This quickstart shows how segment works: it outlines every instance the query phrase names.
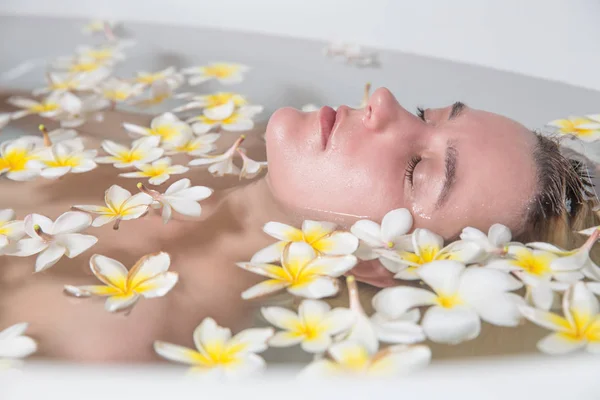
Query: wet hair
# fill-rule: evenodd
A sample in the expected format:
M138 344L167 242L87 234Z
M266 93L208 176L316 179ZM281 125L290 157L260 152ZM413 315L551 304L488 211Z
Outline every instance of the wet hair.
M585 241L585 237L576 232L594 226L600 225L600 218L596 210L600 206L585 162L568 157L561 152L560 139L544 136L534 131L537 139L533 154L536 166L538 187L525 215L525 229L515 239L524 243L535 241L547 242L566 249L572 249L578 247Z

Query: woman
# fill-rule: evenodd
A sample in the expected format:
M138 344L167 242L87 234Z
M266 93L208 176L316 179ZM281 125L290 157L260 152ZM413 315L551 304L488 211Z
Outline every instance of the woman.
M269 175L245 186L222 191L236 181L211 178L206 171L194 169L186 174L194 185L205 185L217 189L203 204L203 215L195 221L174 220L165 226L158 215L152 213L137 221L124 221L117 232L107 225L89 232L100 239L94 247L75 259L63 259L50 269L32 276L33 258L1 257L0 327L23 321L31 323L28 333L39 341L38 356L90 361L158 361L151 345L155 339L191 346L191 331L207 315L235 331L252 323L251 311L257 304L242 301L239 293L261 279L235 267L235 262L249 260L256 251L274 241L259 232L268 220L298 225L302 219L330 220L347 227L358 218L380 219L391 209L405 207L412 211L416 227L428 228L451 240L467 225L485 230L493 223L504 223L520 238L554 241L563 246L575 244L571 230L595 224L595 216L584 196L586 189L577 168L559 153L557 145L507 118L456 103L446 108L421 110L416 117L401 107L387 89L375 90L364 109L339 108L336 112L328 106L310 114L286 108L276 111L268 124L266 137ZM171 270L179 273L179 282L165 298L141 301L128 316L106 313L99 301L66 297L62 286L97 284L87 264L91 254L102 254L118 260L130 268L142 255L160 251L171 253ZM34 212L55 218L76 204L101 204L105 189L116 183L134 192L136 182L117 178L118 171L107 166L85 174L71 175L57 182L38 180L27 183L0 180L0 208L14 208L20 218ZM135 120L121 114L99 126L84 126L87 148L99 148L93 130L97 129L104 138L120 140L119 124ZM374 262L358 264L351 272L363 281L381 287L396 284L389 272ZM260 141L250 133L251 155L260 160Z

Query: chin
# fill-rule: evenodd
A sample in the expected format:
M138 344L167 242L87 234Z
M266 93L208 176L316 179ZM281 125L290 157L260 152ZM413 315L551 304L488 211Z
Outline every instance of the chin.
M266 136L267 146L271 141L276 141L278 142L285 139L285 137L293 133L294 129L293 128L295 125L297 128L304 118L304 113L296 109L289 107L285 107L277 110L273 113L268 122L266 130Z

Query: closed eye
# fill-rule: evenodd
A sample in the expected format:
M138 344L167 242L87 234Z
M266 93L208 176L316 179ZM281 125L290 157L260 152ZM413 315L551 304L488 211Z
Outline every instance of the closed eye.
M414 172L417 165L422 159L423 158L419 156L415 156L413 157L412 157L407 166L405 172L405 177L409 182L412 188L414 186L413 184Z

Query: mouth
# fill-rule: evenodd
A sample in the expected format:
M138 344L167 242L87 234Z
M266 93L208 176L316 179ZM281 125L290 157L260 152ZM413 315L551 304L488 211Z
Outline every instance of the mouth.
M326 147L336 121L337 113L332 107L326 106L320 109L318 113L318 117L319 121L321 135L323 147L324 148Z

